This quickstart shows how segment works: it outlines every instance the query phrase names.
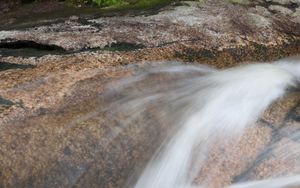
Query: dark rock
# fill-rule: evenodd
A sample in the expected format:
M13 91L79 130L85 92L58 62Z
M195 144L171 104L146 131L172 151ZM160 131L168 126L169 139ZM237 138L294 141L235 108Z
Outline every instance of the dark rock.
M12 69L24 69L29 68L33 68L36 66L32 65L28 64L29 65L23 64L8 63L6 62L0 62L0 71L2 71Z
M12 9L20 5L23 2L20 0L2 0L0 4L0 14L2 14L8 12Z

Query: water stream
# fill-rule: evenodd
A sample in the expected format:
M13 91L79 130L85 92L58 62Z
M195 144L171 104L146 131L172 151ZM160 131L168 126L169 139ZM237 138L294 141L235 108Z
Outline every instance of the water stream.
M299 58L272 63L251 63L221 70L201 65L187 65L180 63L163 63L136 64L110 70L106 73L98 69L81 73L92 75L92 79L86 79L74 86L70 95L59 110L41 109L33 116L18 120L2 119L0 136L0 151L5 151L6 158L0 163L4 174L12 171L16 176L2 177L0 184L4 187L54 187L58 185L65 187L183 188L218 188L222 187L235 188L261 187L266 188L300 186L300 151L299 98L293 102L293 106L288 107L289 112L282 112L285 118L280 126L264 123L262 114L273 102L287 94L283 99L290 99L291 92L298 96L300 68ZM38 91L46 85L48 88L55 87L60 77L48 76L19 85L6 92L11 93ZM2 102L5 109L15 105L24 106L16 101L10 101L4 97ZM281 112L271 117L282 116Z
M129 126L140 117L142 113L149 110L155 112L160 123L169 125L167 135L140 174L130 179L129 187L142 188L179 188L220 187L216 185L212 186L210 182L214 181L215 168L207 168L207 160L216 147L224 151L224 155L216 155L213 166L222 166L231 157L236 154L229 148L238 145L246 129L254 125L263 112L277 99L283 96L289 88L296 87L300 77L300 65L298 60L283 60L273 64L261 63L244 65L223 70L217 70L204 66L190 66L178 64L156 65L147 67L134 76L113 83L104 95L113 101L107 110L111 113L123 113L125 118L123 126ZM273 173L273 179L253 181L247 176L242 177L229 188L268 187L284 187L300 185L299 174L287 174L279 171ZM285 146L283 144L281 158L297 158L300 153L300 148L295 148L294 153L284 153ZM144 126L151 126L154 121L143 120ZM295 134L291 137L300 141L300 133ZM300 166L296 166L293 172L300 171ZM172 81L166 82L159 81L167 78ZM233 141L228 148L228 140Z

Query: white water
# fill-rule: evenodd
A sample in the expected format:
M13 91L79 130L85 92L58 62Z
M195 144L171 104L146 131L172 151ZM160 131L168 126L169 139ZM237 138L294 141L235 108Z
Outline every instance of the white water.
M204 165L211 145L223 139L236 138L237 143L245 128L254 124L264 110L275 100L284 95L285 91L288 87L294 86L300 74L300 63L281 61L274 64L251 64L219 71L207 67L197 66L172 65L168 66L155 66L147 72L143 71L139 74L116 84L116 88L125 93L113 105L117 110L126 112L129 123L139 116L145 110L154 106L160 111L159 120L164 123L172 123L174 128L170 137L166 138L145 168L135 184L134 188L174 188L207 187L206 182L210 177L208 173L201 185L195 185L194 181ZM284 187L292 185L300 185L300 175L260 181L244 183L230 186L230 188L269 187ZM161 85L160 82L148 80L162 75L174 77L179 79ZM148 86L143 86L137 91L125 90L146 79ZM225 159L220 156L219 160L220 164Z

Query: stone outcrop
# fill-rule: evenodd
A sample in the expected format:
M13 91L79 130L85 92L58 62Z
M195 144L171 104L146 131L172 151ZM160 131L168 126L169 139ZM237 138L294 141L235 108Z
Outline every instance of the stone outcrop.
M24 19L21 23L16 19L2 23L0 34L0 187L119 187L127 183L145 164L166 133L167 126L159 123L156 112L150 111L143 115L152 119L154 127L146 127L142 125L143 117L131 127L122 128L121 123L122 115L103 114L103 109L109 105L109 101L103 100L102 95L106 85L112 81L133 74L125 70L123 66L141 64L151 61L182 61L186 63L200 63L222 68L230 67L244 61L266 61L300 53L300 15L299 2L295 0L287 1L253 1L249 4L241 4L208 0L204 2L183 2L164 7L158 10L139 13L120 13L114 16L84 16L71 14L66 17L53 19L42 17L34 22ZM214 169L210 176L213 181L207 182L211 187L220 187L247 179L262 179L270 176L275 169L286 169L295 172L300 169L292 169L299 161L288 158L282 159L279 152L284 144L288 153L300 144L294 139L289 136L299 130L299 91L291 91L286 97L276 103L266 112L257 125L247 131L240 144L230 148L223 155L235 154L232 158L224 161L224 165L214 167L215 156L223 152L221 148L216 147L210 155L207 165L200 174L196 182L203 182L203 174ZM262 155L267 150L269 155ZM232 146L229 139L227 145ZM163 83L167 81L157 79Z

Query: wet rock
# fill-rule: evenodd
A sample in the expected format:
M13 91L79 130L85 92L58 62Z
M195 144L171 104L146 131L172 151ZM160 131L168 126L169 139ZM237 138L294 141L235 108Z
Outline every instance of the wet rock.
M55 45L68 50L79 50L93 48L103 48L114 43L125 43L145 46L146 47L155 47L167 45L172 43L183 44L193 41L195 45L209 50L217 48L218 49L230 48L232 46L244 46L249 44L249 41L265 46L286 43L291 37L299 37L299 29L294 31L294 36L291 35L283 30L276 29L290 23L299 26L300 22L293 22L283 19L281 20L276 17L266 15L265 12L257 11L250 9L246 6L220 3L215 1L208 1L199 6L194 3L188 6L183 5L177 6L170 6L163 8L156 14L145 16L135 16L103 17L92 19L65 20L59 23L38 26L29 28L25 30L17 30L0 31L0 42L15 42L20 40L33 41L40 44L49 45ZM275 6L274 9L279 10L285 14L290 14L286 8ZM243 16L238 13L243 11Z
M299 147L299 143L285 138L284 138L272 146L269 147L271 147L270 151L263 156L262 157L260 164L257 164L257 165L253 170L250 175L250 180L254 180L252 179L259 180L269 178L273 178L285 175L285 176L294 175L300 172L299 165L300 164L299 157L299 153L297 153Z
M276 12L277 12L284 15L290 15L294 12L293 11L287 8L281 6L275 5L271 5L271 7L270 5L268 9L271 11Z
M245 61L266 61L300 53L298 7L291 17L272 13L264 6L243 5L217 1L207 1L201 4L193 3L165 7L155 13L144 15L121 15L113 17L100 17L88 18L75 15L59 21L57 20L33 26L29 24L20 29L15 23L5 25L16 29L1 29L0 34L0 45L6 44L6 51L15 50L16 44L21 44L22 49L29 44L34 44L36 51L40 51L42 47L57 47L65 49L62 54L22 55L14 56L1 54L0 61L18 67L0 71L0 96L6 105L0 112L0 187L120 187L139 172L167 132L168 126L160 123L157 112L150 110L129 128L122 126L122 114L106 114L102 112L109 102L101 99L106 84L119 78L123 78L133 73L124 70L124 66L153 61L175 60L205 64L220 68L226 68ZM292 159L295 155L283 160L280 150L281 146L287 143L287 152L293 153L293 148L298 148L297 136L290 137L299 131L299 91L293 91L272 105L265 113L258 124L247 130L239 143L235 144L235 140L230 140L213 147L204 169L200 172L196 182L200 183L204 182L213 187L219 187L247 179L259 179L269 177L272 171L279 169L287 170L299 162ZM153 126L144 127L142 118L150 116ZM233 158L227 158L218 162L223 165L214 165L218 155L228 156L232 154ZM270 148L276 148L267 156L261 155ZM165 79L157 79L158 84Z
M240 181L244 172L260 154L270 141L272 137L272 129L263 123L259 123L254 127L247 129L243 135L240 139L222 139L222 143L215 143L209 150L209 155L196 181L197 184L202 185L213 188L220 187L224 187Z
M67 57L57 60L50 56L46 63L46 56L42 58L45 64L36 63L41 71L25 70L38 77L33 80L11 86L2 86L1 95L10 98L21 98L24 102L24 108L7 109L6 117L1 117L0 136L0 149L4 154L0 164L2 173L1 180L2 186L11 187L52 187L58 185L65 187L82 187L87 186L120 187L128 182L130 175L140 171L169 129L168 125L160 124L158 114L151 110L146 113L131 126L123 126L122 121L123 114L103 113L102 109L106 108L111 102L107 100L101 100L101 94L104 90L107 83L116 79L126 77L132 73L121 69L111 69L117 65L111 62L103 64L92 61L88 63L88 58L81 62L76 58L71 60ZM212 187L221 187L244 179L268 177L269 173L262 174L258 177L254 174L260 173L260 165L266 164L260 160L262 153L272 145L276 140L285 138L289 139L288 135L299 130L294 122L296 115L288 115L298 113L296 106L299 101L299 92L289 94L272 106L267 112L269 117L252 128L247 129L239 143L236 139L217 142L212 148L206 164L196 180L199 184L204 182ZM151 119L153 126L143 126L143 117ZM165 82L167 78L156 78L156 83ZM276 130L282 123L286 123L280 133ZM97 53L98 61L105 60L105 52L101 57ZM296 163L286 166L284 162L280 162L285 169ZM228 156L222 160L218 161L220 155ZM16 76L22 72L14 73ZM111 55L106 57L111 60ZM267 157L265 163L269 163ZM115 61L118 56L114 56Z
M292 108L286 116L284 124L278 130L278 134L291 139L292 141L299 142L299 139L297 135L300 129L300 105L299 100L297 104L297 105Z
M294 3L300 4L300 1L298 0L266 0L266 2L270 2L277 3L283 5L288 5Z
M262 6L257 6L259 5L255 6L256 11L265 16L270 16L271 13L270 13L268 9Z
M284 110L281 115L277 114L273 114L274 117L279 116L285 118L278 120L268 125L273 128L272 138L262 151L261 155L257 157L247 170L242 175L242 180L258 180L277 177L282 176L294 175L300 172L299 163L300 165L299 156L299 134L300 128L299 113L298 108L299 110L300 99L294 101L293 104L288 111ZM284 101L285 100L290 101L286 103L291 105L291 101L295 99L291 94L290 97L285 97ZM282 114L285 114L284 117Z
M214 188L224 187L232 184L233 183L239 183L254 180L258 180L277 177L284 175L292 175L300 172L299 164L299 136L300 126L298 116L299 118L299 92L295 93L291 93L275 103L273 105L266 113L269 115L269 119L258 122L254 127L246 130L241 138L230 140L228 137L220 142L214 143L209 150L209 155L203 166L203 168L195 182L197 184L205 185ZM276 113L269 114L272 109L278 111ZM292 113L295 115L290 115Z
M0 104L6 106L12 106L14 103L12 101L5 99L1 97L0 98Z
M287 121L287 118L286 120L288 114L293 113L290 111L294 108L298 101L300 101L300 97L299 92L288 93L288 97L285 97L277 101L266 111L262 117L263 120L273 125L274 126L282 126L282 123Z
M34 68L35 66L29 64L29 65L22 64L8 63L4 62L0 62L0 71L2 71L12 69L23 69L30 68Z
M299 22L300 18L300 8L297 8L293 14L292 17L296 20L294 21Z

